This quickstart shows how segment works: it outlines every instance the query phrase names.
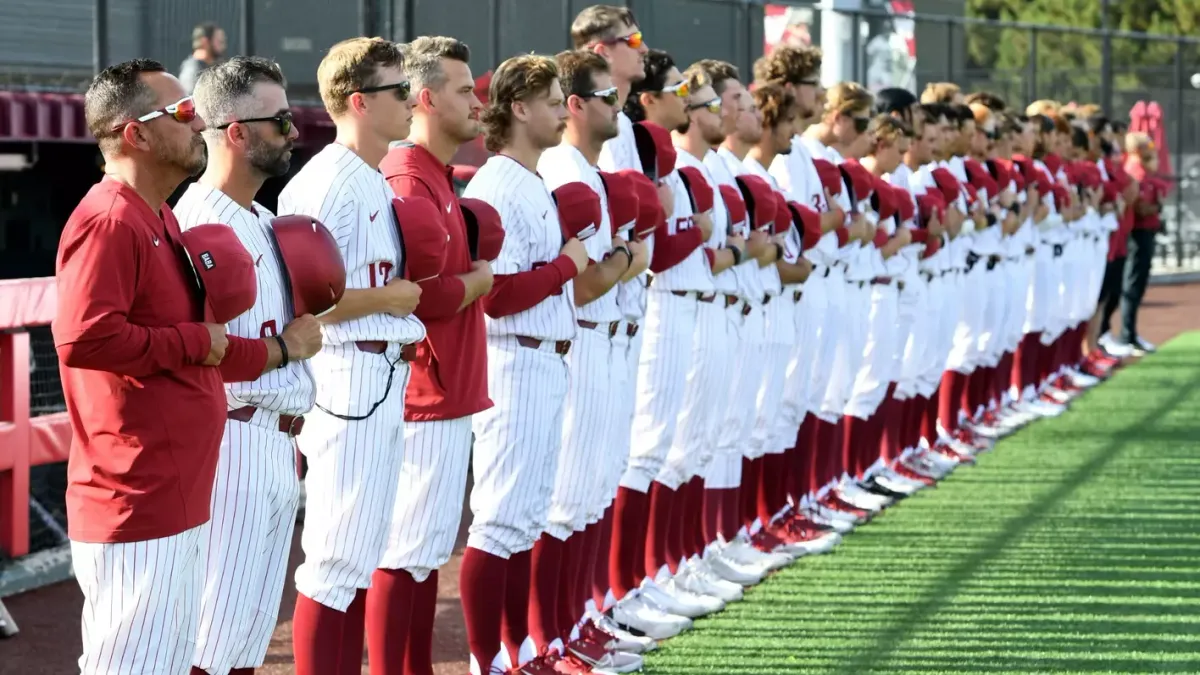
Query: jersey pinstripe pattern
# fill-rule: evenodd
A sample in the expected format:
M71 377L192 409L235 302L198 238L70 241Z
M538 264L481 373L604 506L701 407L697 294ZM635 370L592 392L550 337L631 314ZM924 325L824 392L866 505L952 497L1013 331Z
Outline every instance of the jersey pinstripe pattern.
M711 270L701 246L678 264L653 276L652 288L656 290L667 291L679 290L712 293L714 288ZM674 233L695 227L689 194L676 170L663 179L663 184L670 187L674 196L674 211L667 223L668 233Z
M465 190L464 197L481 199L494 207L500 214L506 237L499 256L492 266L495 275L507 275L530 270L540 263L549 263L559 257L563 242L556 204L545 184L538 176L511 158L495 154L480 168ZM529 309L513 315L499 318L485 317L487 336L520 335L546 340L570 340L576 332L573 284L566 283L560 295L553 295Z
M724 248L729 229L729 213L719 190L720 185L706 164L681 148L677 148L678 161L680 165L693 167L700 171L714 192L714 205L711 212L713 224L712 232L705 245L713 249ZM736 278L732 269L727 269L716 275L712 275L710 266L710 274L715 292L732 295L737 293L738 287Z
M780 189L791 199L808 206L820 213L830 210L830 206L826 200L822 183L813 163L813 156L799 135L792 138L791 153L777 155L768 168L768 172L775 180ZM805 257L815 264L830 266L836 259L838 246L836 233L831 232L823 234L816 246L804 253Z
M279 334L294 317L287 302L290 292L283 277L281 261L274 243L270 222L274 215L255 202L253 212L243 208L221 191L199 183L192 183L181 197L174 211L183 231L204 223L223 223L230 226L256 262L257 298L254 307L227 324L228 334L255 339ZM288 415L303 415L312 408L315 386L310 365L307 360L295 360L283 368L269 371L253 382L225 384L227 406L232 410L250 405Z
M316 387L308 361L300 360L267 372L254 382L225 384L229 410L251 405L260 408L249 422L226 421L211 501L212 517L201 538L205 575L193 665L212 672L225 672L231 668L258 667L263 662L278 612L299 499L294 440L279 430L279 414L304 415L312 408ZM271 213L256 203L248 211L219 190L197 183L190 185L175 209L183 230L205 223L218 222L229 225L256 261L257 297L254 307L227 325L228 333L251 339L277 335L293 317L279 259L270 230Z
M601 221L599 233L587 239L583 243L591 260L601 263L612 250L612 234L613 228L608 207L608 197L597 169L589 165L579 150L573 146L565 144L544 151L538 163L538 172L542 177L548 189L552 191L566 183L576 181L583 182L591 187L599 196L601 204ZM618 291L615 285L602 296L575 309L577 319L596 322L610 322L622 319L622 312L618 304Z
M125 543L97 543L71 542L72 567L84 596L82 615L82 654L78 662L81 675L122 675L126 673L152 673L156 675L178 675L188 671L195 647L195 634L200 605L205 552L200 549L200 539L206 524L177 534L153 540Z
M777 296L782 292L782 285L777 268L773 264L759 268L759 276L766 295ZM741 161L748 173L764 179L775 189L779 189L775 180L762 165L750 156Z
M747 301L753 306L760 305L764 292L758 273L758 262L748 258L739 265L726 272L733 274L736 286L735 292L743 301ZM746 172L744 168L728 150L721 148L717 151L711 151L704 157L704 164L717 185L726 185L736 188L736 176ZM742 232L743 237L749 237L749 232Z
M363 289L385 286L388 280L401 275L404 266L403 253L391 201L395 195L380 173L366 164L358 155L335 142L327 146L306 163L279 194L278 208L280 215L303 214L318 219L330 230L337 242L347 268L347 289ZM418 342L425 337L424 327L414 315L398 318L385 314L372 314L362 318L323 326L324 340L329 344L341 344L366 340L380 340L405 344Z
M598 163L599 168L605 171L615 172L627 169L642 171L641 163L637 151L632 122L624 112L618 112L618 136L605 142L602 148ZM617 298L618 304L627 322L638 323L646 314L646 291L649 278L648 272L644 272L636 278L619 283L617 287ZM644 240L648 256L652 255L654 238L652 234ZM631 360L636 361L636 353Z

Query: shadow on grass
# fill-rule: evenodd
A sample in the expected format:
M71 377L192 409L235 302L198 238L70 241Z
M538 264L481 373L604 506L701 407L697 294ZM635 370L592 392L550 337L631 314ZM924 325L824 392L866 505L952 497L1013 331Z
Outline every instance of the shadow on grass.
M1062 480L1058 488L1029 505L1019 516L1011 519L1004 529L981 545L960 564L944 575L926 594L925 598L908 605L907 610L885 627L871 645L854 649L832 672L854 675L872 671L879 664L892 661L891 657L901 644L910 639L959 594L977 572L1017 542L1026 531L1043 520L1078 488L1090 480L1117 456L1128 443L1143 440L1145 431L1161 421L1200 387L1200 382L1193 380L1175 389L1166 403L1108 437L1108 443L1089 460ZM927 666L934 670L950 666L953 672L991 672L999 665L1004 669L1021 671L1024 662L1035 670L1091 669L1096 668L1118 672L1142 672L1148 667L1157 672L1197 672L1200 668L1194 651L1191 659L1181 654L1179 662L1164 654L1162 659L1143 660L1105 657L1099 660L1082 655L1077 659L1027 659L1007 651L994 656L987 662L978 662L967 653L955 654L951 663L930 661ZM1147 637L1180 629L1180 623L1166 624L1139 626ZM913 658L905 655L896 666L912 665ZM1106 594L1117 589L1096 589ZM1175 369L1181 366L1180 360L1173 360ZM1139 368L1152 367L1148 362Z

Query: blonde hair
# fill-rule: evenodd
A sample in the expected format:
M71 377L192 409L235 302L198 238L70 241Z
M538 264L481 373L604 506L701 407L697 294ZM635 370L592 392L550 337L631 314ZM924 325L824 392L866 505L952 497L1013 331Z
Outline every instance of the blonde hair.
M511 58L501 63L493 73L489 89L488 105L481 115L487 149L497 153L510 139L511 128L514 120L512 109L514 103L527 101L547 93L558 76L557 65L553 58L530 54Z
M834 113L841 115L849 115L856 113L869 112L874 102L874 97L869 90L856 82L840 82L829 89L826 94L825 103L825 114Z
M871 126L875 139L875 147L877 148L883 145L890 146L895 145L903 138L912 136L913 132L911 126L900 118L886 113L877 115L872 119Z
M1153 149L1154 143L1153 139L1147 134L1142 132L1129 132L1125 138L1125 149L1128 154L1141 154L1142 149Z
M1058 102L1046 99L1031 102L1026 108L1025 113L1028 116L1039 115L1044 115L1048 117L1055 118L1060 117L1061 106Z
M759 58L753 65L753 76L758 83L783 85L788 84L795 85L820 74L823 53L819 47L809 46L783 46L775 49L769 54Z
M345 40L334 45L319 64L317 74L320 95L327 112L334 117L344 114L348 109L347 98L352 94L379 84L378 71L384 68L402 68L404 63L403 53L400 45L378 37L371 38L361 37Z
M921 95L920 102L924 104L929 103L953 103L956 97L961 94L961 88L956 84L948 82L940 82L936 83L929 83Z

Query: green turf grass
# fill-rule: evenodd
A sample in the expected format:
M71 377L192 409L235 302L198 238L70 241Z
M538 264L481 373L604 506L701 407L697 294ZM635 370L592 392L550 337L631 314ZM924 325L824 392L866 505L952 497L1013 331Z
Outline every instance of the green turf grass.
M941 485L906 500L850 535L832 554L802 560L746 593L746 598L647 656L646 675L826 673L1083 673L1200 672L1200 332L1182 336L1076 401L1066 415L1034 424L1002 442L974 467L963 467Z

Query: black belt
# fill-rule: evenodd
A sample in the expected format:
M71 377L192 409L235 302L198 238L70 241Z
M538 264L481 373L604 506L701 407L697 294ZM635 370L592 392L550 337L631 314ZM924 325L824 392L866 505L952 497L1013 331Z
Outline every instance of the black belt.
M1064 252L1064 244L1053 244L1053 253L1054 257L1061 257Z
M639 325L631 322L627 324L626 331L626 335L630 338L635 337L639 329Z
M278 427L280 432L284 433L291 437L299 436L304 426L304 416L297 416L279 414ZM251 421L255 413L259 408L251 405L227 411L227 418L231 420L247 423Z
M992 255L988 257L987 268L990 272L1001 262L1002 258L998 255Z
M870 283L873 285L887 285L891 283L892 279L891 277L884 276L880 276L872 279Z
M979 255L973 252L969 252L966 261L966 268L969 273L981 258Z
M693 298L700 302L711 303L716 299L716 294L704 294L698 291L689 291L673 290L669 293L678 297L695 297Z
M380 341L358 341L354 343L355 347L360 351L373 354L383 354L387 351L388 342L379 340ZM412 362L416 356L416 344L406 344L401 346L400 357L400 361L405 362Z

